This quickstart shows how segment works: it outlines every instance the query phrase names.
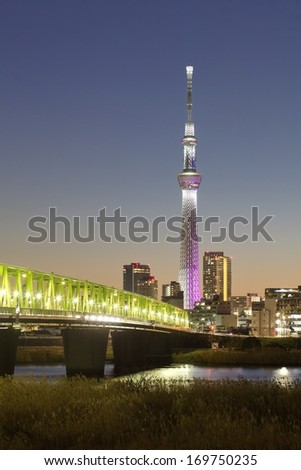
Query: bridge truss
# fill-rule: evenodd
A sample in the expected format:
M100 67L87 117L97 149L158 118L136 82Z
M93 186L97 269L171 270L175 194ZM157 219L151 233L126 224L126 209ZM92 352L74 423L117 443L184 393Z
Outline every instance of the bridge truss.
M61 316L80 318L106 320L139 320L145 322L164 324L188 328L189 324L188 315L186 311L148 297L83 280L76 279L51 273L36 271L21 267L4 264L0 264L0 312L4 313L13 312L31 315L47 315L55 317Z

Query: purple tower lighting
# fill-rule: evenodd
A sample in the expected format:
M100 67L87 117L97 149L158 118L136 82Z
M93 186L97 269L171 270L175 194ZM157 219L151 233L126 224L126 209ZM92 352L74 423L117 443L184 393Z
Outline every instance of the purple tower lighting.
M197 212L197 191L201 182L202 176L196 169L196 158L195 154L197 142L194 131L194 124L192 121L192 84L193 66L186 66L187 82L187 108L188 118L185 127L185 134L183 139L184 153L184 158L183 171L178 174L178 180L182 193L182 213L183 221L182 226L185 236L181 242L180 255L179 282L184 294L184 309L193 309L195 302L200 300L199 254L198 250L196 216Z

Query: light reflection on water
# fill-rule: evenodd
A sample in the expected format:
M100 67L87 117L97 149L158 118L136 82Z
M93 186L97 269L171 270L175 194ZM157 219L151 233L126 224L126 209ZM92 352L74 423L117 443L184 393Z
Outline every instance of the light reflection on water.
M155 377L166 379L179 379L190 380L197 379L218 380L236 380L240 379L251 380L258 380L262 381L267 380L275 380L283 384L301 380L301 367L215 367L205 366L183 365L173 365L165 368L156 369L150 372L148 371L144 371L133 375L135 376L140 377L146 374L150 374Z
M276 380L284 384L292 381L301 380L301 367L213 367L207 366L185 365L174 364L170 366L134 373L131 377L140 377L147 375L156 378L168 379L193 380L194 378L212 380L236 380L242 378L248 380ZM20 365L15 367L15 376L54 379L65 376L66 372L65 365ZM111 363L106 363L105 368L105 378L114 378L114 365Z
M66 376L66 368L64 364L57 364L55 365L16 365L15 367L14 376L23 377L43 378L44 377L48 379L54 379L61 378ZM105 377L114 377L114 364L110 363L105 363Z

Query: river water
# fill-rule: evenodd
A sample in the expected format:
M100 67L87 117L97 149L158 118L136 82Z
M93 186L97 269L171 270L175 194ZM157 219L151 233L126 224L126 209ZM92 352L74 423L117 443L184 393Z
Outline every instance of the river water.
M132 377L140 377L146 375L157 378L168 379L175 379L192 380L195 378L213 380L236 380L241 378L249 380L276 380L282 383L297 381L301 381L301 367L217 367L173 364L173 365L154 369L131 374ZM65 364L59 365L19 365L15 367L15 376L39 378L56 379L65 377L66 373ZM115 377L114 370L114 364L106 362L104 375L107 379Z

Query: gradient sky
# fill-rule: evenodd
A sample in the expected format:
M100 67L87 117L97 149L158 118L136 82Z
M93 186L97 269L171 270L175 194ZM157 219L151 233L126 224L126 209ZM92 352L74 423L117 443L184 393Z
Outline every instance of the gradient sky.
M142 215L151 221L157 216L181 215L181 195L176 176L182 168L182 139L186 117L186 65L194 65L193 94L193 115L198 139L197 166L203 177L198 196L198 212L201 217L220 216L224 225L235 214L250 218L251 206L259 206L261 216L275 215L268 227L274 242L259 241L211 243L208 233L200 247L200 261L205 250L222 251L233 258L233 294L263 293L265 287L296 286L301 283L300 267L301 257L300 177L301 163L301 4L298 0L2 0L0 7L0 153L1 157L0 180L0 262L24 266L122 287L122 265L135 261L149 264L160 284L178 279L179 245L164 242L164 231L158 243L105 243L96 238L96 242L64 244L60 229L57 243L28 244L27 220L36 215L48 216L49 206L57 207L58 213L67 217L81 216L85 230L85 216L97 216L99 209L106 207L109 215L119 206L124 216Z

